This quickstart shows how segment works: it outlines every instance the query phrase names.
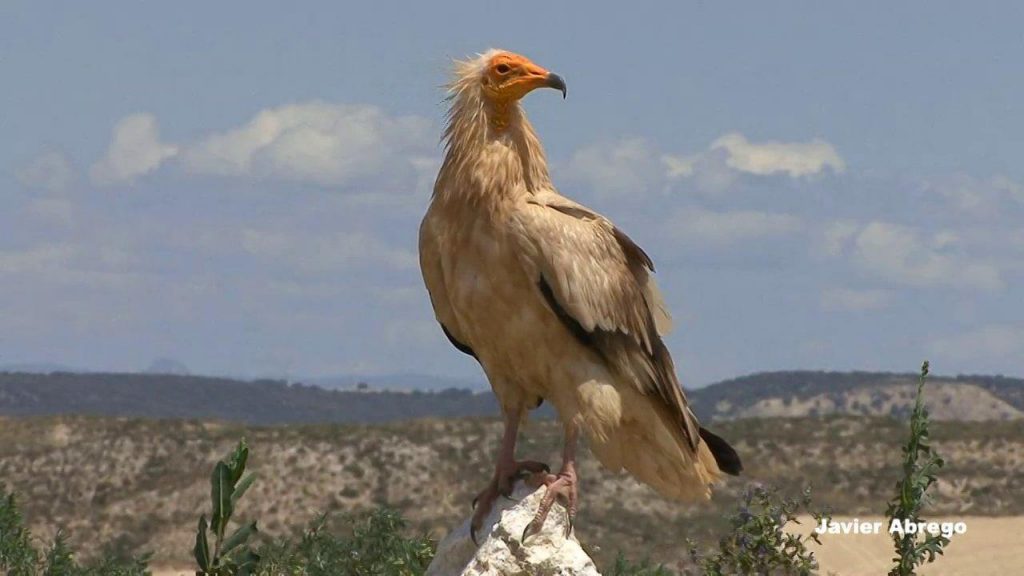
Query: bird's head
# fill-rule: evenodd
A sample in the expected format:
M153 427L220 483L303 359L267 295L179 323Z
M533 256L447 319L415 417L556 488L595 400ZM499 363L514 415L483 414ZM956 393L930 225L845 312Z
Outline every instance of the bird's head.
M521 111L519 100L536 88L546 87L560 90L565 97L566 87L564 80L523 56L503 50L491 50L470 60L454 61L454 79L448 86L449 92L448 99L451 103L448 125L445 132L445 140L455 149L460 142L477 142L486 134L505 133L510 127L528 131L532 130Z
M508 102L517 101L536 88L546 87L561 90L564 99L567 90L564 80L559 76L534 63L526 57L508 51L491 51L481 57L483 66L480 72L480 80L485 97L494 102Z
M468 95L504 107L519 100L534 89L544 87L553 88L561 91L564 99L566 92L565 81L559 76L534 63L524 56L509 51L492 49L474 59L455 62L455 79L449 86L453 98L458 94Z

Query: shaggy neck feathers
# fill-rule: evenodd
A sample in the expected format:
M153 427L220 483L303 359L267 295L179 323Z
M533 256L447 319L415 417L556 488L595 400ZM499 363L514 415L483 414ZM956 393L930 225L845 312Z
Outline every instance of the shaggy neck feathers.
M542 188L551 186L544 149L518 101L492 101L485 96L480 80L481 60L457 63L456 78L449 88L450 105L444 137L446 155L435 191L435 195L447 187L460 194L504 194L524 190L530 193ZM445 186L457 181L459 186Z

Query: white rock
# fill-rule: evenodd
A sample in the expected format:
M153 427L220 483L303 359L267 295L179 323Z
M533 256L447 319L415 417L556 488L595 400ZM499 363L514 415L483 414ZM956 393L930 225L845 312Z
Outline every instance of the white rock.
M426 576L600 576L591 558L585 553L573 534L566 538L567 519L564 508L558 504L553 507L541 531L530 536L524 546L520 541L524 529L533 517L546 489L542 487L536 490L524 483L518 483L512 495L513 501L499 497L477 536L482 542L479 548L472 541L469 530L471 518L449 534L438 546L435 558L427 569Z

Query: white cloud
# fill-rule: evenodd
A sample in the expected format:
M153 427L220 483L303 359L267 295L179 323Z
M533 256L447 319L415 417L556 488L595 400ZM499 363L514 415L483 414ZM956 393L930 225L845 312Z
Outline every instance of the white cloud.
M840 310L858 311L877 310L887 307L892 300L893 294L889 290L871 289L828 288L822 292L820 302L822 309L833 311Z
M18 274L58 269L67 264L76 253L75 246L66 243L45 244L22 250L14 250L0 251L0 274Z
M130 183L139 177L154 171L168 159L177 158L184 169L191 174L283 180L330 185L351 185L351 197L377 199L382 192L423 193L430 187L437 170L436 134L431 122L418 116L390 116L375 106L312 101L262 110L241 126L203 136L195 143L179 146L160 142L156 118L148 114L136 114L123 118L114 129L112 142L104 158L94 164L91 170L92 180L98 184Z
M391 177L397 172L417 177L424 167L434 167L430 161L436 140L428 120L415 116L391 117L375 106L309 102L262 110L244 125L224 132L211 134L182 153L184 168L192 173L304 181L327 185L345 184L370 176Z
M933 340L928 346L931 354L948 362L994 361L1007 360L1015 362L1018 368L1022 366L1021 360L1024 356L1024 328L1017 326L994 324L950 336Z
M414 270L418 265L418 259L415 253L388 245L380 240L359 232L316 234L249 229L242 230L240 242L246 252L255 256L281 261L291 267L307 273L321 273L347 270L358 265L365 265L402 270Z
M112 140L105 156L91 167L90 174L93 181L99 185L107 185L123 183L131 183L137 178L156 170L164 161L177 155L179 151L178 147L160 142L157 119L151 114L140 113L127 116L120 120L114 128Z
M16 175L19 181L26 187L52 193L59 193L64 191L74 179L74 169L70 161L65 154L57 151L47 151L36 156L26 165L17 171Z
M1024 204L1024 186L1002 175L997 175L989 180L990 185L996 190L1006 194L1018 202Z
M962 219L965 214L991 220L1008 215L1004 212L1018 212L1010 214L1010 218L1019 217L1019 209L1024 203L1024 186L1004 176L999 175L988 178L979 178L963 173L925 179L923 189L927 192L934 194L946 201L951 210L951 216L956 219Z
M828 168L840 174L845 168L845 163L831 144L821 139L814 139L808 142L792 142L767 141L760 143L752 143L740 133L730 133L720 137L712 143L710 150L725 150L728 154L727 164L736 170L757 175L767 175L783 173L795 178L817 174Z
M753 211L727 211L721 212L695 208L689 208L676 213L669 221L669 235L679 240L727 245L760 238L780 236L795 233L802 229L804 223L793 215Z
M972 257L956 234L947 230L927 234L917 229L882 221L874 221L852 229L849 222L836 223L826 228L824 242L826 251L834 256L846 255L867 274L895 283L916 286L947 286L959 288L994 290L1001 288L1003 283L999 269L993 262Z
M399 345L403 348L416 347L428 348L437 344L439 340L444 338L438 327L437 322L433 318L427 319L413 319L405 317L388 320L385 324L383 330L383 338L388 345Z
M53 242L39 244L19 250L0 250L0 277L7 275L18 278L22 284L39 287L44 284L85 287L122 288L138 280L138 275L130 270L133 256L117 246L95 245L84 245L80 243Z
M643 193L658 184L665 168L659 164L657 154L648 143L638 138L629 138L615 142L594 144L577 150L560 173L560 177L585 184L589 189L600 195L609 196L625 196Z
M741 173L763 176L781 174L796 178L814 175L829 170L838 173L845 169L845 164L832 145L821 139L792 143L772 141L751 144L742 134L730 133L715 140L706 150L693 154L661 153L641 138L629 138L586 146L576 151L560 173L566 180L581 182L601 196L623 196L655 190L664 190L681 181L692 181L700 192L718 193L729 188Z
M729 189L735 182L739 172L728 165L726 152L719 150L709 150L698 154L687 156L682 156L666 154L661 158L666 170L665 177L672 182L687 180L692 182L698 191L712 195L718 194Z
M38 198L30 201L28 209L31 214L43 220L63 224L70 224L73 218L74 208L73 204L68 200L61 198Z
M693 176L696 169L696 165L699 160L699 155L691 156L679 156L664 154L661 159L665 167L665 174L667 178L671 180Z
M821 248L824 253L829 256L836 257L842 255L850 241L857 233L860 227L857 223L850 221L836 221L826 225L823 235L824 236Z

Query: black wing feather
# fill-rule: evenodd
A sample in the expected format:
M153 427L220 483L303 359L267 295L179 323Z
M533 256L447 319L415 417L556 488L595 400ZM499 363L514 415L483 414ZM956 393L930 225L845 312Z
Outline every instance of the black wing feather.
M705 428L701 427L699 432L702 440L707 444L715 459L716 463L721 471L727 474L735 476L739 475L743 468L741 461L737 453L733 447L729 445L727 441L711 432Z
M471 356L479 361L474 351L468 346L457 340L445 326L441 324L442 329L445 335L454 347L465 354Z

